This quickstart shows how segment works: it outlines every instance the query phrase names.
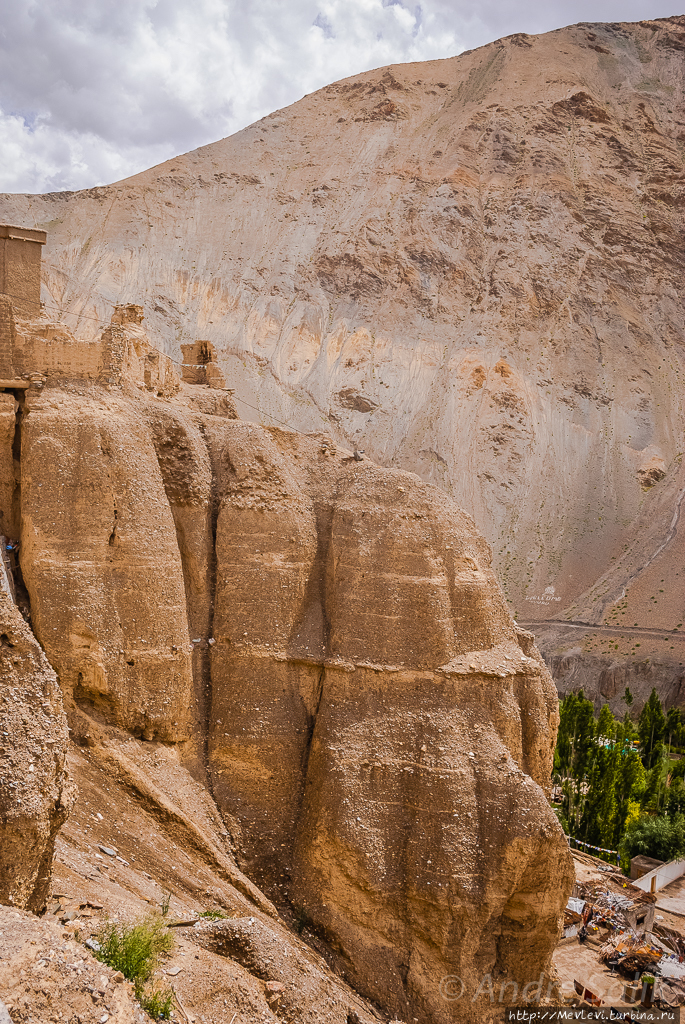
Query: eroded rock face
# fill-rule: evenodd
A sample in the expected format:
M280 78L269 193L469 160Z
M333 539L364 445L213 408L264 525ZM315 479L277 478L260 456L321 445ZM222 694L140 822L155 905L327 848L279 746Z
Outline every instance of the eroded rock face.
M0 903L37 912L43 908L49 888L55 836L75 799L75 790L69 781L66 768L68 734L61 693L55 674L29 628L10 599L0 590Z
M180 744L181 757L197 778L207 779L233 839L235 860L281 907L290 907L321 936L359 991L399 1016L434 1024L460 1019L440 988L441 977L458 974L472 998L484 974L525 985L546 970L572 877L568 847L545 798L557 722L556 693L531 637L513 623L492 569L490 552L471 520L444 493L400 470L385 470L320 436L306 436L238 421L222 403L196 403L199 387L157 397L148 389L51 383L28 392L21 420L21 566L30 597L33 627L60 679L79 741L99 744L118 730ZM476 1002L483 1020L491 1010L488 997Z
M244 424L225 434L226 471L217 528L217 594L212 671L214 713L209 750L215 797L242 824L242 856L264 884L274 886L291 849L289 895L334 946L360 989L396 1014L434 1022L459 1019L438 986L442 976L459 975L473 998L483 975L531 982L557 929L560 896L573 880L565 843L545 798L557 720L556 693L531 637L514 627L492 572L489 551L468 517L441 494L405 473L384 471L339 452L327 440L313 441ZM261 613L258 625L246 607L246 594L255 593ZM489 1011L487 998L477 1004L484 1020Z
M192 690L191 652L181 560L174 525L149 427L140 421L127 401L113 397L94 403L83 393L67 396L48 390L28 401L22 432L22 570L31 598L34 629L58 674L66 699L100 710L110 721L146 737L177 740L188 736L190 695Z

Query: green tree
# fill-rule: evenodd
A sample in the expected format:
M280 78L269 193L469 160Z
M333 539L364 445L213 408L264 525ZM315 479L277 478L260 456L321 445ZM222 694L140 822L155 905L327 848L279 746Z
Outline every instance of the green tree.
M628 712L626 712L621 724L622 738L624 747L631 748L632 746L633 739L636 739L638 735L634 724L632 721Z
M596 750L594 709L591 701L587 700L582 690L577 693L570 693L560 703L560 718L555 761L555 768L562 777L563 813L569 825L570 834L577 835L580 826L585 796L586 776L593 762Z
M601 709L596 728L596 733L597 737L611 743L615 739L618 725L607 703L605 703Z
M658 814L661 808L663 793L662 783L665 770L665 763L661 759L645 774L645 785L640 800L641 806L643 810L654 814Z
M673 743L677 744L682 731L683 725L682 715L679 708L671 707L666 716L665 730L669 751Z
M629 709L633 705L633 696L628 686L626 686L623 697L622 699Z
M615 744L610 747L598 747L590 770L584 804L581 831L585 841L612 849L619 836L622 823L619 816L619 804L617 797L621 772L621 752Z
M649 698L640 715L638 723L638 734L640 739L641 753L643 763L646 769L652 769L656 763L660 761L662 755L663 739L666 727L666 719L656 689L653 688Z
M646 855L663 861L667 861L682 856L685 852L685 816L677 814L672 818L661 816L655 817L643 815L629 823L625 831L621 845L621 858L626 860L638 855Z
M632 749L623 754L621 759L620 770L616 783L616 794L620 827L622 829L629 811L629 805L631 801L639 801L645 789L646 781L646 774L640 756L636 750ZM620 833L616 838L616 842L620 842Z
M685 786L682 778L676 778L669 787L667 792L666 807L668 817L674 817L678 814L685 812Z

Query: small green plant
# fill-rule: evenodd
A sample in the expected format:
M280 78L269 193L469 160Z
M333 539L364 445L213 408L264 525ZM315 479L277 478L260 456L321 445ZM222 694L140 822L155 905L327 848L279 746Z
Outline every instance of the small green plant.
M198 916L201 918L215 920L222 919L226 919L227 915L225 915L221 910L211 909L200 912Z
M160 905L161 911L162 916L167 916L170 906L171 894L172 893L168 892L163 895L162 900Z
M172 1009L174 1000L174 993L169 989L154 989L150 994L142 994L138 997L141 1006L146 1013L154 1020L163 1019L170 1019Z
M96 935L99 948L95 953L96 958L114 969L122 972L127 979L133 983L136 997L149 1014L156 1019L169 1014L173 995L169 990L164 991L154 990L146 995L145 987L159 961L160 954L173 950L174 940L161 916L153 914L133 924L107 921Z

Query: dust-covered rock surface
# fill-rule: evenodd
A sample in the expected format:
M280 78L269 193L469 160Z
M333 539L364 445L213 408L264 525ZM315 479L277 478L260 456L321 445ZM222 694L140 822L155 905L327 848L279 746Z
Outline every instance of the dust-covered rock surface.
M557 695L531 635L514 625L493 572L489 549L468 517L445 494L404 471L384 469L319 435L308 436L207 413L183 387L156 394L128 384L49 380L28 392L21 422L21 565L35 635L60 678L74 740L99 753L100 763L265 917L267 932L281 912L297 928L305 922L340 975L385 1012L436 1024L455 1019L455 1008L444 998L440 979L457 974L473 996L483 975L511 978L521 987L547 969L572 873L566 842L546 799L557 720ZM147 762L142 751L161 741L176 751L176 761ZM477 1002L484 1020L490 1011L488 998Z
M149 1019L133 998L131 986L120 973L95 960L89 950L64 933L56 923L0 905L0 1022L3 1018L1 1006L3 1002L13 1024L33 1021L42 1024L54 1024L65 1021L81 1024L138 1024Z
M37 911L43 909L49 888L55 837L77 795L66 770L68 735L61 691L55 674L34 636L8 595L0 591L0 903Z

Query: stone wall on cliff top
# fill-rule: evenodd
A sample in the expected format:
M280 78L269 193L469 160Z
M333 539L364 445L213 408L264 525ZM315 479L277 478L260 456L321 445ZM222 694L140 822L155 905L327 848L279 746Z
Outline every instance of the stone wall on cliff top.
M113 728L177 744L195 776L207 781L232 834L236 860L280 906L292 905L328 943L340 969L389 1012L441 1024L456 1017L440 993L440 978L456 973L473 994L483 973L527 983L546 970L572 877L568 848L546 798L557 719L556 691L530 636L514 626L491 567L489 549L468 517L445 494L409 474L358 460L323 436L307 436L239 421L224 394L189 385L163 395L137 379L106 387L85 380L28 389L17 428L20 432L21 567L30 598L33 628L60 680L77 740L102 743Z

